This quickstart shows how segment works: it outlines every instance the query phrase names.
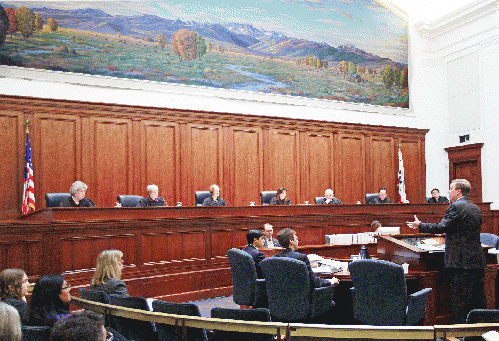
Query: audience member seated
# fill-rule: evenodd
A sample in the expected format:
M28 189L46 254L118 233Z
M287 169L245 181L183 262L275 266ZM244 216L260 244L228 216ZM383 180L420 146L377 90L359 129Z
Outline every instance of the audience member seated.
M218 185L214 184L210 186L210 190L211 196L207 198L203 201L202 206L226 206L224 199L220 198L220 189Z
M159 197L158 196L159 190L157 185L152 184L147 186L148 197L142 199L138 202L137 207L151 207L164 206L168 206L163 198Z
M0 302L0 341L22 341L21 323L19 315L16 309L12 306L4 302Z
M334 197L334 191L331 189L327 189L325 192L325 197L320 204L343 204L343 202L338 199Z
M432 197L428 198L427 203L449 203L449 202L448 198L444 196L440 196L440 193L438 189L436 188L434 188L431 192L431 196Z
M264 242L263 247L272 248L276 248L281 247L281 246L277 240L278 239L273 238L273 227L270 223L265 223L263 228L264 238Z
M27 323L27 309L28 307L26 297L28 294L28 288L30 284L26 273L20 269L4 269L0 275L0 300L16 308L23 324Z
M263 253L257 249L263 247L264 241L264 233L260 230L252 229L254 230L249 230L246 237L247 237L248 244L243 250L252 256L256 267L257 273L257 278L263 278L262 270L259 264L265 257Z
M53 327L50 337L50 341L105 341L107 334L102 317L101 316L89 311L83 311L72 315L56 322Z
M33 290L28 310L28 324L35 326L47 326L52 327L54 323L63 318L70 316L69 307L71 285L68 284L61 275L47 275L40 278L36 283Z
M329 286L333 284L335 285L339 283L338 279L334 277L330 279L325 279L317 277L312 270L308 257L304 254L297 252L299 241L295 231L289 228L285 228L277 234L277 238L280 244L285 248L283 252L274 256L277 257L287 257L296 259L305 263L308 268L311 286L315 288Z
M108 294L113 294L125 297L129 296L125 283L121 279L123 264L123 253L119 250L104 250L98 255L94 275L91 282L90 289L95 290L102 291Z
M291 203L290 199L286 198L286 194L287 194L286 188L282 187L278 189L276 194L272 199L271 198L270 205L290 205Z
M378 235L389 235L400 234L400 227L391 226L387 227L388 226L382 226L380 222L378 220L374 220L371 224L371 232L373 232Z
M62 202L61 203L61 207L95 207L96 205L89 199L85 197L86 192L88 188L86 184L80 181L75 181L71 186L69 190L71 196Z
M367 204L386 204L393 203L393 201L389 198L387 196L387 189L383 187L381 187L378 192L378 196L375 197L370 200Z

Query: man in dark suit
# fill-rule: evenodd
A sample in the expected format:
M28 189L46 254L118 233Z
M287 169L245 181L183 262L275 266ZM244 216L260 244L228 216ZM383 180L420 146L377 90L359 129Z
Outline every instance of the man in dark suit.
M422 223L414 216L415 220L407 223L409 227L415 229L419 227L419 232L436 234L445 233L445 257L444 257L446 276L451 291L454 323L465 323L467 314L473 309L486 308L484 285L484 270L486 263L480 241L480 232L482 221L480 209L468 199L471 189L470 183L464 179L456 179L451 182L449 192L450 204L443 219L438 223Z
M378 192L378 196L371 199L367 204L384 204L393 203L393 201L389 198L387 196L387 189L383 187L381 187Z
M310 282L312 287L322 287L329 286L333 284L335 285L339 283L339 281L337 278L325 279L317 277L312 270L308 257L304 254L297 252L298 246L299 241L295 231L289 228L285 228L277 234L277 238L279 242L285 249L282 253L275 255L275 257L287 257L296 259L305 263L307 267L309 272Z
M252 229L254 230L249 230L247 234L247 238L248 244L243 250L252 256L254 260L257 272L257 278L264 278L262 272L261 268L259 263L265 258L264 254L260 251L258 251L258 248L263 247L264 239L264 233L260 230Z
M436 188L434 188L431 192L432 197L430 197L427 201L427 203L449 203L449 202L448 198L444 196L440 196L439 190Z
M281 246L277 240L278 239L273 238L273 227L271 224L267 223L263 226L264 242L263 247L272 248L276 248L281 247Z

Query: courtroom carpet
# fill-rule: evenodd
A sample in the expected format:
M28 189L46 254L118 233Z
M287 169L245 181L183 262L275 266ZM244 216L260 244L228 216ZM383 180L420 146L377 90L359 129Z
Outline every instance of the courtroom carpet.
M192 301L186 303L192 303L196 304L199 308L202 317L207 317L207 318L211 317L211 309L215 307L227 308L234 309L238 309L241 307L234 302L232 296L228 296L224 297L217 297L208 299Z

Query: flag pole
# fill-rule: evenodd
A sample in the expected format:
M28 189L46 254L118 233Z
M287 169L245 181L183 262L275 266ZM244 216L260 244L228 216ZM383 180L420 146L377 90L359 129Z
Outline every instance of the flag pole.
M25 122L26 130L26 134L30 133L29 132L29 124L31 123L29 119L26 119Z

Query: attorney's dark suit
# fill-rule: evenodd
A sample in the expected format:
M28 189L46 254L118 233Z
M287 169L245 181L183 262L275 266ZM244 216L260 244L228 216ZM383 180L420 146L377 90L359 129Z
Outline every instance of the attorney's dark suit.
M427 203L449 203L449 202L448 198L444 196L440 196L438 200L438 201L434 198L432 197L428 198Z
M261 268L259 263L265 258L264 254L260 251L254 246L250 244L243 249L243 250L252 256L255 263L257 274L257 278L264 278L262 272Z
M455 323L465 323L468 312L472 309L485 308L485 297L483 280L486 263L480 241L480 232L482 221L480 209L465 196L459 198L449 206L444 217L440 223L419 223L419 232L436 234L445 233L445 252L444 261L449 284L452 293L453 309Z
M325 198L324 197L320 203L321 204L343 204L343 202L338 199L334 197L333 197L329 203L326 202L327 199Z
M311 286L315 288L320 287L330 286L331 284L330 282L324 279L317 277L313 271L312 271L310 263L308 257L304 254L295 251L291 249L285 249L282 253L274 255L277 257L287 257L296 259L305 263L307 267L309 274Z

